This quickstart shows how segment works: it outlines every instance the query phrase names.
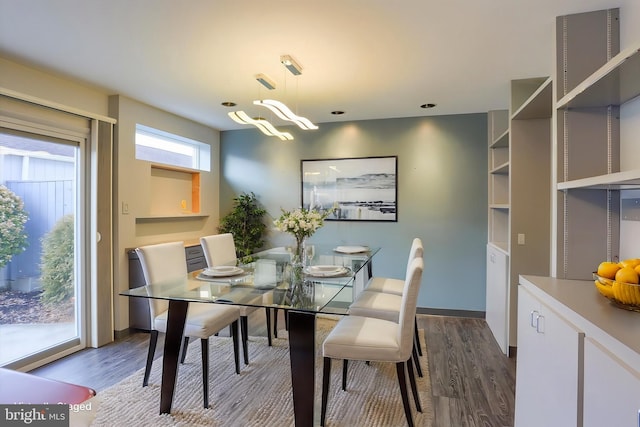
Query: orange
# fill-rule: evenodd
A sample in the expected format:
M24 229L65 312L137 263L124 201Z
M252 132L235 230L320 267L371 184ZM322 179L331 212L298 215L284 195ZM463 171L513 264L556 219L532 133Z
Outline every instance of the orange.
M638 284L640 280L640 276L633 268L629 267L623 267L616 272L615 276L615 280L618 282L633 284Z
M634 269L640 276L640 265L639 265L635 267Z
M599 264L597 271L597 275L609 279L614 279L617 273L622 267L617 263L606 261Z
M631 259L627 259L619 262L619 265L622 267L629 267L634 268L639 265L640 265L640 258L635 258Z

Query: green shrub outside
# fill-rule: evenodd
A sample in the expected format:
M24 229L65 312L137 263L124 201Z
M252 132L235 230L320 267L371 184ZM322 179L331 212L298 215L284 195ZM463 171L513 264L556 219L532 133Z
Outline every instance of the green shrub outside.
M7 265L14 255L18 254L24 251L28 243L24 226L28 219L28 215L24 208L23 200L4 185L0 185L0 269Z
M43 288L43 292L40 299L47 304L54 304L63 302L69 300L74 294L74 219L73 215L64 215L43 238L42 242L41 273L41 280Z

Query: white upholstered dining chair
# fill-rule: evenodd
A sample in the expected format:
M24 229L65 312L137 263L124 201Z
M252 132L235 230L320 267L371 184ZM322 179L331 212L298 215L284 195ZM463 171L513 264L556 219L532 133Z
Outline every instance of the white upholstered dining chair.
M404 279L381 277L374 276L369 281L365 288L367 291L380 292L398 295L402 295L404 284ZM424 249L422 241L420 238L414 238L411 245L407 262L407 270L411 262L415 257L424 257Z
M200 238L200 242L203 250L208 267L212 267L230 265L235 266L237 263L237 257L235 245L232 233L224 233L222 234L205 236ZM240 312L240 326L242 338L244 364L249 364L248 349L248 316L259 308L258 307L248 306L239 306ZM265 307L266 316L268 345L272 345L271 330L271 313L269 308ZM259 306L263 296L256 296L256 304Z
M329 386L329 382L332 359L343 359L343 369L342 388L346 390L346 369L348 360L355 360L375 362L394 362L396 366L396 371L406 419L410 427L414 425L407 391L406 378L408 374L417 411L422 412L411 361L414 331L414 321L416 310L417 296L424 267L422 258L415 258L410 264L406 276L398 322L369 317L349 315L340 319L324 341L322 346L324 362L323 367L321 425L325 426Z
M235 306L222 305L210 303L199 303L191 302L188 307L183 336L184 340L182 347L181 363L184 362L189 341L189 337L199 338L201 342L202 362L203 395L204 407L208 408L209 337L214 335L226 327L230 325L233 347L236 373L239 374L239 365L237 327L240 316L240 309ZM183 242L173 242L153 245L143 246L136 249L140 261L147 286L151 287L156 286L179 285L187 280L186 256ZM149 302L151 321L150 341L144 377L142 385L147 387L159 332L166 333L167 329L168 309L168 300L148 298Z
M378 317L389 320L397 319L402 294L404 287L404 280L400 279L374 276L369 281L363 292L360 293L350 307L350 313L356 315ZM407 264L407 269L414 258L418 257L423 258L424 250L422 240L418 238L414 238L409 253ZM422 356L422 347L418 331L417 318L415 321L415 349L418 355ZM419 375L422 376L421 368L416 356L415 362Z

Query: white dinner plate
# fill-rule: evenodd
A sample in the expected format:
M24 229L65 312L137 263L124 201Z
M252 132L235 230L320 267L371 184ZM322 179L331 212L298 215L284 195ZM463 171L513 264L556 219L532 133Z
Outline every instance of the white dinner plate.
M331 277L343 275L348 273L349 269L345 267L341 266L329 265L313 265L305 268L305 273L311 276L320 277Z
M335 248L334 247L334 251L342 253L351 254L357 253L366 252L370 249L369 248L365 246L339 246Z
M215 267L206 268L202 273L203 275L213 277L220 277L233 276L244 273L243 269L236 266L217 266Z

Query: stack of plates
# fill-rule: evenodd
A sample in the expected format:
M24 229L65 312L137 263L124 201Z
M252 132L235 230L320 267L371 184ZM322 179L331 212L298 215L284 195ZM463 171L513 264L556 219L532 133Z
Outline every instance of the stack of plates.
M305 274L316 277L332 277L344 275L348 273L349 269L345 267L341 266L327 265L316 265L312 266L305 267Z
M202 273L203 275L211 277L222 277L233 276L238 275L244 273L243 269L236 266L217 266L215 267L206 268Z
M369 248L365 246L339 246L335 248L334 247L334 251L342 253L351 254L366 252L370 249Z

